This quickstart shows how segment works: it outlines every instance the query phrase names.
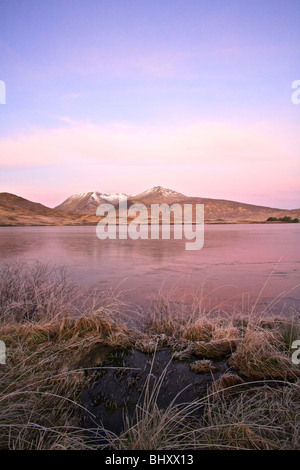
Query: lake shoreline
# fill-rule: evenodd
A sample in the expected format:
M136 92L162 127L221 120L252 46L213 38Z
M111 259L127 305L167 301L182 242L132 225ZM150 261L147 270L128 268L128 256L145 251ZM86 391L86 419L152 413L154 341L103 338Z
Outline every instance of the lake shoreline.
M270 221L231 221L217 222L205 221L203 225L237 225L260 224L269 224L273 225L278 224L290 224L296 222ZM61 227L65 226L70 227L75 226L73 227L88 226L97 226L98 222L93 223L85 223L63 224L6 224L0 224L0 227L50 227L54 226ZM122 225L130 225L129 224L116 224L117 226ZM171 222L170 225L172 226L176 225ZM191 225L197 225L194 221ZM145 225L151 226L151 224L140 224ZM159 224L161 226L165 224Z

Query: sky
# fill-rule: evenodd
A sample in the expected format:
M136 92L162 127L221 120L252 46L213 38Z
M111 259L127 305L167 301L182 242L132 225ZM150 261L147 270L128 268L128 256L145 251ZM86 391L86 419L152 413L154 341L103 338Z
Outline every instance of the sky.
M0 104L0 192L6 191L54 207L73 194L91 191L137 193L158 185L192 196L226 199L281 208L300 208L300 106L292 102L292 83L300 78L300 1L294 0L80 0L0 0L0 79L6 86L5 104Z

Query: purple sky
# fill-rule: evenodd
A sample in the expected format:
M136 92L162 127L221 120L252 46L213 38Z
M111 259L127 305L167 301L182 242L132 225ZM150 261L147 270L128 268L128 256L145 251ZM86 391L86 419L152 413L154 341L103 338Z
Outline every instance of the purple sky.
M162 185L188 195L228 199L285 208L300 208L299 162L300 154L300 106L292 103L292 82L300 79L300 0L226 0L88 0L0 0L0 79L6 83L6 104L0 106L0 191L8 191L53 207L74 193L90 191L138 193L153 186Z

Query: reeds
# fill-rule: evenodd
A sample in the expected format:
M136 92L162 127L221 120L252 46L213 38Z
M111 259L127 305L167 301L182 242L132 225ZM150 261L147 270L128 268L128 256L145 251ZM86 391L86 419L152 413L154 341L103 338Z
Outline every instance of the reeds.
M76 288L67 280L67 271L65 267L58 267L36 262L29 264L25 262L15 261L2 263L0 267L0 322L13 322L44 321L47 319L51 319L58 314L62 315L67 312L69 313L72 307L70 300Z

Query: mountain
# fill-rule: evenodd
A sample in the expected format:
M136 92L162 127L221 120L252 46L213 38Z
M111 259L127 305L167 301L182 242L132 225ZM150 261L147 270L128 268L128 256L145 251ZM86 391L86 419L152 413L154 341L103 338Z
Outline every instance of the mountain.
M134 203L144 204L147 206L153 203L165 203L170 204L183 201L188 198L184 195L175 191L158 186L157 186L137 195L129 195L122 193L115 193L111 194L96 192L81 193L70 196L62 203L54 208L57 210L61 210L65 212L69 212L87 215L95 215L97 207L101 204L105 203L109 203L117 207L118 207L119 202L127 198L128 206Z
M209 223L241 223L264 222L270 217L281 218L287 216L294 218L300 218L300 209L286 210L267 207L226 200L196 197L189 197L177 192L160 186L156 186L137 195L127 195L123 193L115 193L111 194L96 192L92 192L77 194L70 197L53 209L9 193L0 193L0 225L4 226L25 225L94 225L100 220L96 215L96 208L103 203L112 203L115 207L118 214L118 202L127 198L128 207L133 204L145 204L150 214L150 205L156 203L160 204L165 203L170 205L174 203L180 204L183 208L184 204L192 204L194 209L196 204L204 204L205 221Z
M176 203L181 205L188 204L204 204L205 216L205 220L212 223L239 222L263 222L270 217L275 217L277 218L287 216L296 217L300 217L300 210L286 210L248 204L240 202L218 199L195 197L189 197L173 190L156 186L141 193L134 195L127 195L123 193L117 193L111 194L96 192L91 192L73 195L54 209L88 216L95 216L97 207L102 203L112 203L118 210L118 202L127 196L128 207L133 204L143 204L150 208L151 204L157 203L160 204L165 203L170 205Z
M168 204L179 203L188 199L187 196L175 191L161 187L162 186L156 186L139 194L130 196L130 199L134 201L138 201L138 203L142 203L146 205L154 203L164 203Z
M73 195L68 198L61 204L55 207L55 210L61 210L65 212L73 212L82 214L87 215L95 215L97 207L101 204L105 203L109 203L115 206L118 206L119 201L129 196L123 193L116 193L112 194L102 193L96 191L96 192L81 193Z

